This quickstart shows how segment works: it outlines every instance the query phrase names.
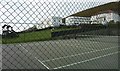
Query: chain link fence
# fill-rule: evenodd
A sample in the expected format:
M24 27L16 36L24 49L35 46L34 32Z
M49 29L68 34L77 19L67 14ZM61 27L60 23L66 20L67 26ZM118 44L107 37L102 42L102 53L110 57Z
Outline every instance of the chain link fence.
M62 69L118 69L118 46L119 48L118 41L119 32L118 30L119 16L119 12L115 11L117 10L112 9L106 9L107 4L107 8L113 3L120 3L118 2L112 2L100 0L72 0L68 1L56 0L32 0L34 1L28 0L1 0L0 3L0 57L0 64L1 70L12 69L43 69L47 70ZM111 15L115 15L116 19L113 19ZM104 8L107 10L103 10ZM108 19L111 18L111 20ZM101 11L98 10L100 9Z

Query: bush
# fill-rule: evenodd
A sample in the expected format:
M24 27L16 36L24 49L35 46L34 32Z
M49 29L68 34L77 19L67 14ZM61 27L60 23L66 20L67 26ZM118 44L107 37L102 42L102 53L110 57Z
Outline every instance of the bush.
M114 20L110 20L112 21L108 22L108 25L115 24Z
M119 24L120 22L119 21L115 23L113 19L112 21L108 22L108 28L114 29L118 29Z

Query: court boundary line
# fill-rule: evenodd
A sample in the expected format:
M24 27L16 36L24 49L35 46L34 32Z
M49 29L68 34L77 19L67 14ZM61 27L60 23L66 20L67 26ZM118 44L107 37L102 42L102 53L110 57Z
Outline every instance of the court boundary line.
M117 47L112 47L99 50L94 50L96 51L92 50L94 51L90 51L82 53L75 54L67 56L60 57L52 59L44 60L41 62L47 62L56 60L63 59L71 57L73 57L86 54L95 52L107 50L118 47L120 46L115 46Z
M69 44L71 45L67 44L65 45L70 46L74 46L78 48L80 44L76 45L73 45ZM95 50L97 49L92 49L84 47L79 47L81 48L91 50Z
M35 58L35 59L48 69L50 68L46 65L40 60L36 57Z
M87 62L101 58L109 56L115 54L119 53L119 51L111 53L105 55L92 58L82 61L74 63L73 63L66 65L53 68L54 69L59 69L71 66L78 64L84 63Z
M101 37L99 36L104 37L119 37L119 36L107 35L79 35L82 36L94 36Z
M92 41L94 43L118 43L118 39L117 42L112 42L104 41L98 40L100 41L94 40L82 40L85 41Z
M39 59L37 57L33 57L46 68L49 70L50 68L46 65ZM20 45L23 49L31 55L33 54L31 53L26 49Z

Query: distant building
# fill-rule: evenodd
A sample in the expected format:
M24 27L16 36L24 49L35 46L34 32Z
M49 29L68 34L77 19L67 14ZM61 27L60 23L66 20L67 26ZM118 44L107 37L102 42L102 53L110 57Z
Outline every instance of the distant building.
M37 29L41 29L49 27L59 27L61 23L62 25L63 23L62 22L62 18L60 17L52 16L54 17L49 17L43 21L39 24L37 24Z
M109 22L113 20L115 22L120 21L120 15L118 14L119 13L111 10L107 10L107 11L100 12L90 17L77 17L73 16L66 18L65 22L67 26L68 25L73 25L86 24L103 24L103 25L108 23Z
M108 11L101 12L93 16L91 16L91 22L92 20L91 24L106 24L106 23L111 21L114 20L114 22L120 21L120 17L118 13L119 12L117 12L110 10L106 10Z
M67 19L65 21L66 25L73 25L86 24L90 24L90 21L91 17L76 17L72 16L72 17L65 18Z
M114 2L112 2L101 5L94 7L81 11L75 13L67 16L64 18L63 17L63 22L67 24L65 25L70 25L68 24L72 25L77 23L80 24L84 24L88 23L89 19L90 19L90 24L107 24L107 22L109 22L113 20L115 22L120 21L120 11L119 13L120 9L120 8L118 8L120 4L119 5L120 2L118 1ZM83 20L86 18L87 18L87 20ZM77 18L74 18L75 15ZM91 19L89 18L91 17Z
M44 19L43 21L36 25L37 29L43 29L49 27L54 25L50 24L48 19Z
M54 17L51 17L49 22L55 27L61 26L59 25L62 24L62 18L61 17L57 17L53 16Z

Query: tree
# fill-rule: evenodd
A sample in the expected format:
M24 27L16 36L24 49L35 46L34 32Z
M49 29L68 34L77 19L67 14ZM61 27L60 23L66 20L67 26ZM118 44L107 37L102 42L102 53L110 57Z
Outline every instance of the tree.
M3 34L2 32L2 37L4 38L8 37L6 38L11 37L9 38L18 37L19 36L17 32L14 31L12 26L4 24L6 25L2 26L3 31L2 29ZM7 30L5 30L6 27Z

